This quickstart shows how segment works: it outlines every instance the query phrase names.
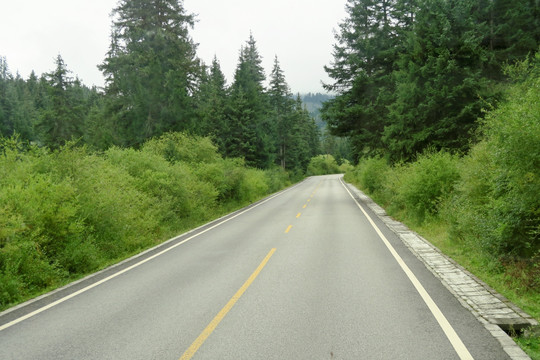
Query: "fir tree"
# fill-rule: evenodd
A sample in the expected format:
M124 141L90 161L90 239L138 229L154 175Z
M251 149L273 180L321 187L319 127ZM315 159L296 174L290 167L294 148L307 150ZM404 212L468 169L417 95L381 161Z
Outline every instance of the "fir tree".
M45 78L47 82L47 105L41 113L37 126L41 139L44 144L52 149L57 149L68 141L75 138L82 136L82 108L80 105L81 99L74 96L72 92L74 86L80 86L80 83L75 84L72 78L69 76L70 72L59 54L55 60L56 68L53 72L45 74Z
M288 168L287 160L289 148L292 141L294 101L288 85L286 82L284 74L280 66L277 56L275 56L273 68L270 77L270 82L268 92L272 115L272 121L277 137L276 141L278 150L277 159L280 166L284 169Z
M228 112L227 130L228 136L226 150L227 156L239 156L244 157L248 165L260 168L268 168L273 161L273 150L272 145L274 137L272 125L268 118L269 106L263 83L265 79L264 71L261 64L262 60L252 34L244 47L241 48L238 64L234 76L234 82L231 87L231 105ZM245 135L241 135L242 131L246 131Z
M115 19L112 31L110 49L104 62L100 67L106 78L107 85L106 90L109 101L109 112L120 132L116 138L124 145L136 145L142 143L145 139L170 130L190 130L195 126L191 122L193 118L191 95L194 91L196 76L199 70L199 62L195 55L196 47L189 35L188 30L194 23L194 16L185 12L182 0L122 0L113 12Z
M201 83L195 96L199 121L198 134L205 136L211 136L221 152L225 153L225 135L226 131L225 116L226 107L228 99L228 91L225 77L222 71L217 57L214 57L211 67L208 70L205 66L202 72Z

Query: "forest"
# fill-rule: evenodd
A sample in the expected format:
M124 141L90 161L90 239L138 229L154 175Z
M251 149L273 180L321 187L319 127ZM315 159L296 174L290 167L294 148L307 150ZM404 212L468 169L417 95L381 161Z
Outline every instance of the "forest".
M448 196L459 179L469 178L457 206L469 207L484 230L476 233L487 251L494 256L514 257L537 261L540 257L540 202L532 189L539 190L540 143L537 83L539 67L540 23L540 6L536 1L398 0L348 0L347 5L348 18L341 23L334 47L333 60L326 70L334 82L325 86L338 94L325 103L321 111L331 134L349 137L354 159L362 164L369 159L377 159L396 169L409 167L413 178L413 168L434 161L433 168L427 171L435 183L430 185L407 178L408 183L393 186L416 187L418 192L407 200L407 192L398 196L416 222L421 223L427 215L435 213L444 196ZM486 159L481 170L470 171L480 151ZM391 180L379 176L377 183L368 186L373 193ZM457 226L469 231L479 227L479 223ZM456 161L469 163L458 171ZM454 169L436 166L448 162ZM486 174L488 164L492 164L492 173Z
M241 47L232 85L228 85L216 57L209 66L196 57L196 46L189 34L189 30L194 24L194 15L186 13L181 1L154 1L152 6L144 6L136 1L121 1L114 10L109 51L99 69L103 72L106 82L104 89L87 88L79 78L74 78L60 55L55 59L53 71L38 76L33 71L27 79L11 74L6 58L0 58L0 135L8 137L16 133L20 139L54 150L73 140L96 151L102 151L114 146L139 148L145 141L168 132L183 132L198 136L210 136L222 156L244 158L248 166L266 169L276 165L293 172L304 173L311 157L319 153L319 130L298 96L293 96L276 56L268 80L261 65L262 59L252 34Z
M324 87L338 95L326 103L321 113L333 134L350 138L355 159L373 155L385 156L393 163L412 160L427 148L464 153L476 139L476 130L487 110L495 108L505 98L505 90L510 80L505 73L505 67L535 54L540 44L540 5L535 0L376 0L348 0L347 5L348 17L339 25L333 52L333 60L325 69L333 81Z

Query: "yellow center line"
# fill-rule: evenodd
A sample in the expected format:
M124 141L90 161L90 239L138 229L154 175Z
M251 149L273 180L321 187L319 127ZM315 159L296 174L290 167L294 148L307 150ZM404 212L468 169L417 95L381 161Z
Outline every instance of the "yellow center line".
M311 200L312 199L307 199L307 202L310 202Z
M181 357L180 360L190 360L200 347L211 334L247 289L260 273L276 250L277 249L273 247L256 269L242 286L219 313L215 317L185 352Z
M291 230L292 226L293 225L289 225L285 231L285 233L287 233Z
M301 213L298 213L296 216L296 218L299 218L301 215Z

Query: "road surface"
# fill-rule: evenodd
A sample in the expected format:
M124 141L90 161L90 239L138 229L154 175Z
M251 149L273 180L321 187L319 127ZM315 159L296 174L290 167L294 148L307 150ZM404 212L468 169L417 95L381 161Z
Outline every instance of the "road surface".
M167 245L129 262L24 307L0 316L0 359L342 359L509 359L500 345L485 329L373 214L354 200L338 175L311 178L262 202L171 241Z

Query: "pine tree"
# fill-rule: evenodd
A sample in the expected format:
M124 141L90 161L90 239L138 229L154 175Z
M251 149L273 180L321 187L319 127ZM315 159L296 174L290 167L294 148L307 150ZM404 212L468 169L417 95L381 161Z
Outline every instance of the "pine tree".
M537 51L540 44L540 2L533 0L516 1L506 0L481 0L475 4L473 12L477 22L485 25L483 46L490 52L491 65L491 71L490 76L496 78L500 78L501 73L501 67L506 63L524 59L528 54Z
M123 145L139 145L147 138L172 130L191 130L194 126L191 94L195 91L195 82L199 69L199 62L196 56L196 47L189 35L188 30L194 23L194 16L186 13L181 0L122 0L113 12L115 19L112 31L110 49L104 62L100 67L106 78L106 90L109 101L109 111L119 131L117 138Z
M0 135L8 136L12 135L13 131L12 116L14 99L10 95L10 89L12 81L12 75L9 70L7 62L5 57L0 57Z
M231 87L231 99L227 119L227 138L226 152L227 156L239 156L244 157L248 165L260 168L268 168L273 162L274 152L272 146L274 137L272 125L268 120L269 107L268 98L263 85L265 78L264 70L261 65L262 59L258 52L254 37L250 33L250 37L245 46L241 48L238 64L234 76L234 81ZM246 132L243 136L242 131Z
M483 35L482 26L475 22L471 11L472 1L454 1L420 0L413 31L409 36L408 47L397 64L399 69L394 74L396 82L396 99L390 107L389 122L384 131L384 141L393 160L409 160L426 148L465 150L468 144L468 140L484 105L482 98L489 99L482 71L487 56L481 46Z
M225 123L225 114L228 97L228 91L225 77L222 71L217 57L214 57L211 67L208 69L204 66L202 72L201 79L201 83L195 96L199 124L197 134L204 136L211 136L221 153L225 153L225 134L226 130Z
M394 83L392 74L395 62L403 45L403 33L396 27L407 23L408 15L403 9L403 3L392 0L377 1L371 0L348 0L347 7L348 16L340 26L340 32L336 34L336 42L333 53L334 60L331 65L325 67L326 72L334 79L334 84L325 84L325 89L339 93L335 98L325 103L322 109L322 116L333 135L353 137L358 145L356 153L377 152L383 147L381 139L388 113L388 106L393 100Z
M37 126L41 139L44 144L52 149L56 149L63 145L70 140L82 136L82 108L80 104L81 99L73 96L72 92L74 87L81 84L76 85L70 76L70 72L59 54L55 60L56 68L53 72L45 74L47 89L47 104L40 117Z
M278 151L277 158L280 166L284 169L288 169L287 161L289 148L293 138L293 125L294 103L288 84L286 83L285 76L280 66L277 56L276 55L270 78L268 93L271 110L272 122L277 136L276 143Z

